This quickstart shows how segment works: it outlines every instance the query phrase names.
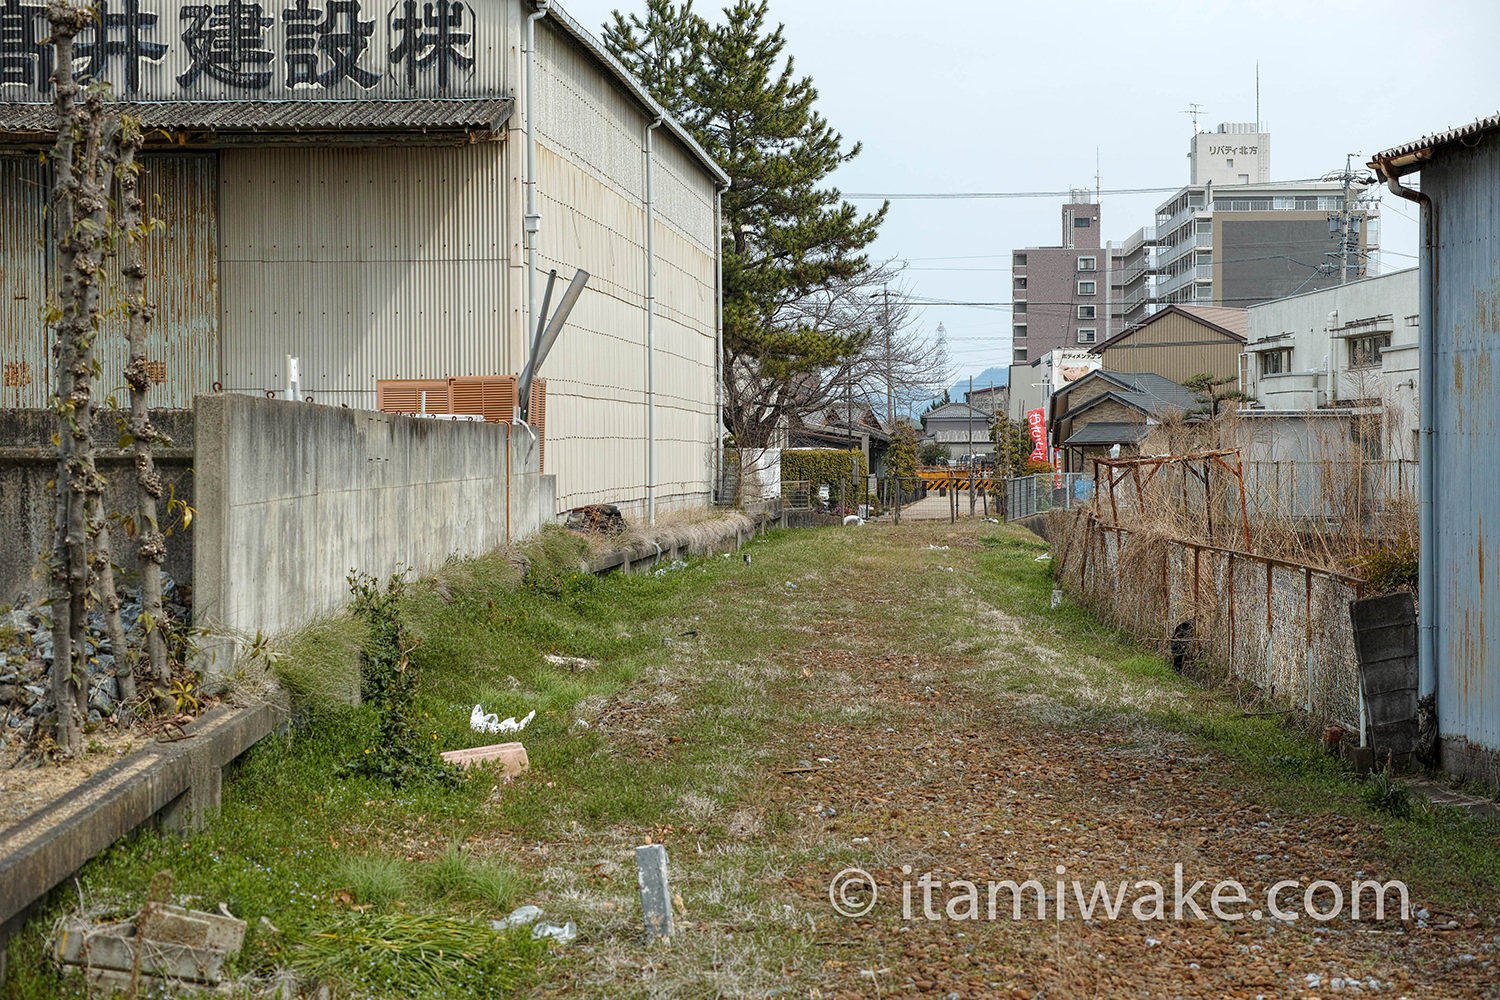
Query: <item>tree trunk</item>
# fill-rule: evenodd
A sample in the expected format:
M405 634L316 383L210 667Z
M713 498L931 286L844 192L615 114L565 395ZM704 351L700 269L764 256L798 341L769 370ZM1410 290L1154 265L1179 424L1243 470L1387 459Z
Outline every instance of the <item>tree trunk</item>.
M143 204L139 191L139 171L137 155L143 141L138 122L123 122L120 179L121 228L125 242L123 303L128 317L129 360L124 373L131 400L129 430L133 448L139 501L135 517L141 578L142 619L145 635L147 672L158 709L166 710L174 704L169 693L170 667L163 627L162 568L166 552L165 539L158 522L158 503L163 495L162 479L153 462L157 445L170 443L152 424L146 398L151 385L146 358L147 325L154 319L154 308L145 297L144 241L153 225L143 217Z
M53 151L52 223L56 234L60 279L55 351L57 370L54 404L58 418L54 549L50 574L54 648L50 677L55 716L55 741L65 754L82 749L81 716L78 711L79 679L73 673L71 602L73 567L72 561L73 493L70 484L74 437L72 427L74 412L69 403L71 377L76 365L74 338L77 327L77 248L74 235L77 223L75 204L77 180L73 167L76 143L77 89L72 72L75 35L92 18L88 12L57 6L48 9L55 51L54 108L58 131Z

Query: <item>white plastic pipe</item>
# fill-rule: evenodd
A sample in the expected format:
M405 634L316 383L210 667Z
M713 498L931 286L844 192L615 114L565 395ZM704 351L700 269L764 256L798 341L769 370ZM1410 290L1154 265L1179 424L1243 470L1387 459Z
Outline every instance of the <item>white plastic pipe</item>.
M663 119L658 118L646 127L644 148L645 158L646 260L647 265L646 282L646 380L647 414L647 492L649 524L656 524L656 490L657 478L656 455L655 368L654 338L656 261L654 243L655 212L654 199L654 131L663 124Z

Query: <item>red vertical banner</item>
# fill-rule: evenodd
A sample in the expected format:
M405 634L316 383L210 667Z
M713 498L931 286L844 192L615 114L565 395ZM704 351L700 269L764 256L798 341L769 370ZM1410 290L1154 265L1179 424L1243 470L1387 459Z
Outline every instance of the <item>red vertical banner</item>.
M1027 421L1034 447L1029 459L1035 461L1047 461L1047 450L1045 430L1045 417L1042 409L1036 408L1027 412Z

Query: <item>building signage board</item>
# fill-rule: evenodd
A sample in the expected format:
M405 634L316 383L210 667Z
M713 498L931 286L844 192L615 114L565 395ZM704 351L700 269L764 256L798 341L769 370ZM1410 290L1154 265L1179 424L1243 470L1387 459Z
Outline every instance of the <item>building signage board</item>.
M75 74L109 82L114 98L126 101L319 100L488 97L501 95L504 45L503 4L468 0L150 0L96 0L97 23L81 32L75 42ZM52 100L54 58L44 0L0 0L0 103L38 103Z
M1030 435L1034 445L1033 451L1029 457L1034 461L1047 461L1047 451L1045 431L1045 417L1042 409L1038 408L1028 411L1027 419Z

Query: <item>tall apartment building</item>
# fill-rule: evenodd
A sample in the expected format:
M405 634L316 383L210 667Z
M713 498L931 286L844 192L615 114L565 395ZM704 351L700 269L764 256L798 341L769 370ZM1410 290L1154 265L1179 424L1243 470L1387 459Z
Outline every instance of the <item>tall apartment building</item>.
M1156 208L1154 224L1138 230L1118 247L1118 267L1111 269L1109 314L1120 329L1139 323L1164 306L1175 303L1238 308L1339 284L1346 189L1341 182L1270 183L1270 136L1251 124L1227 123L1212 132L1195 134L1190 145L1190 183ZM1349 238L1342 252L1344 276L1349 280L1375 274L1365 263L1378 245L1378 207L1359 199L1366 188L1353 184L1347 189Z
M1062 207L1062 246L1030 247L1013 252L1012 268L1013 364L1024 364L1055 349L1087 346L1104 340L1105 303L1107 298L1109 262L1100 237L1100 208L1090 191L1074 189L1069 202Z

